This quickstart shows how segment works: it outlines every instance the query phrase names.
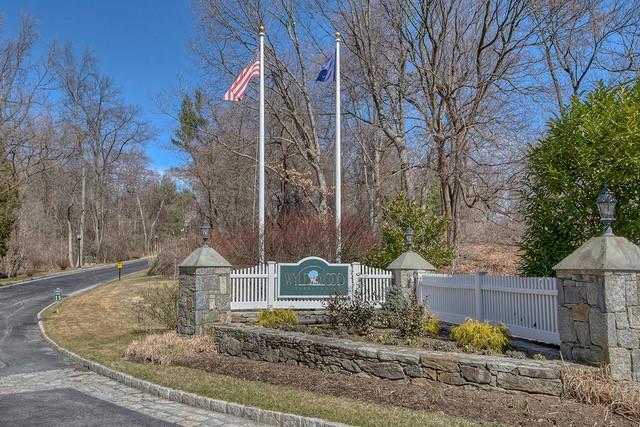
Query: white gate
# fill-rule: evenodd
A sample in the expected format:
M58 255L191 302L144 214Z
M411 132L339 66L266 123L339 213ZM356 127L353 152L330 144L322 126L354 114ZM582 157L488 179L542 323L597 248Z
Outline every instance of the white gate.
M278 275L278 265L274 262L268 262L267 264L231 271L231 310L251 310L271 308L318 309L323 309L326 298L301 298L297 299L287 298L278 298L277 286L279 285ZM391 283L392 274L387 270L364 266L359 263L351 263L349 267L348 288L351 295L356 288L365 299L377 305L383 302L388 288Z

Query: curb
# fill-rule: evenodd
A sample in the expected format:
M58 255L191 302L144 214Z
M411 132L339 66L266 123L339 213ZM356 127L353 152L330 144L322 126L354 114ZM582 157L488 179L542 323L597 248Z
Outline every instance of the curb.
M40 281L59 277L90 271L115 267L117 263L111 263L92 267L72 270L38 277L9 284L5 285L0 285L0 289L4 289L9 288L16 286ZM146 258L141 258L125 261L126 262L134 262Z
M270 425L294 427L348 427L348 425L324 420L268 410L236 403L218 400L158 385L129 375L84 358L60 346L46 334L41 314L56 303L54 302L46 306L37 314L38 326L43 337L55 350L66 358L100 375L104 376L128 386L158 397L191 406L229 415L243 418ZM111 282L110 280L75 292L74 295Z

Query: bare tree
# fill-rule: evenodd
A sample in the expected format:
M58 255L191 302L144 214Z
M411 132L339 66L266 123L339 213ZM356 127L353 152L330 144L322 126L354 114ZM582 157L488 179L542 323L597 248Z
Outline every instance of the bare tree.
M31 177L54 165L55 161L63 160L68 153L59 146L43 136L47 134L46 127L51 124L44 95L44 89L49 81L50 75L47 62L36 63L29 56L37 40L35 21L31 16L25 14L19 31L15 37L0 38L0 137L3 141L4 149L1 155L12 164L14 178L13 183L18 186ZM7 185L0 192L11 191L15 189Z
M335 25L339 28L345 28L346 47L357 62L356 66L347 67L353 72L345 74L351 86L360 86L364 88L364 96L368 96L372 101L373 111L365 116L360 114L364 111L356 103L348 112L357 118L378 127L397 151L399 162L399 172L401 179L400 190L406 193L409 198L414 198L415 188L407 140L407 124L410 120L407 114L407 99L410 82L408 77L409 51L407 41L402 35L403 19L396 4L387 5L383 2L367 1L350 1L339 6Z
M539 45L555 96L559 111L563 109L570 97L580 96L584 89L585 83L608 76L615 81L617 76L624 72L637 70L637 61L638 25L640 21L640 3L635 0L583 0L547 1L535 0L530 3L531 16L536 27L539 40ZM607 74L602 71L613 72Z
M107 203L108 182L113 169L126 150L149 139L150 130L147 124L139 118L140 112L138 108L127 105L122 101L119 91L115 88L111 79L100 74L95 59L91 53L87 52L77 62L70 44L61 49L52 48L59 85L65 96L64 111L67 119L74 131L74 136L81 162L82 177L81 191L80 236L80 259L83 257L86 207L89 190L91 194L90 212L93 229L94 247L97 258L101 255L101 248L104 238L106 218L108 208ZM87 178L91 178L91 188L87 188Z
M495 189L486 194L479 192L479 186L473 185L480 177L474 164L479 161L479 155L487 149L482 147L487 141L481 131L493 128L493 135L500 126L507 126L516 116L507 112L509 100L526 75L528 65L526 52L531 40L531 27L527 25L526 1L517 0L498 0L482 2L468 1L453 2L447 1L405 0L399 2L403 25L398 27L409 49L413 90L407 100L422 118L439 182L443 209L450 221L447 240L454 245L459 239L460 209L464 206L471 207L484 198L491 196ZM388 6L387 10L395 10L395 3ZM500 141L496 138L491 138L494 144Z
M289 147L293 148L302 163L296 171L290 157L283 175L311 174L312 180L298 180L298 184L305 184L304 191L309 194L306 199L319 214L325 215L328 211L329 186L325 175L322 137L325 125L321 119L322 105L318 106L314 90L309 84L313 77L308 67L308 49L315 44L310 31L304 3L282 0L260 5L244 2L201 0L199 4L200 21L206 38L196 49L205 63L218 73L223 73L233 79L245 64L236 58L241 58L246 61L257 53L256 40L260 23L268 22L265 55L267 116L269 121L267 136L269 144L280 145L284 153L289 153ZM255 110L254 95L249 93L246 108ZM219 86L213 87L222 93L227 89Z

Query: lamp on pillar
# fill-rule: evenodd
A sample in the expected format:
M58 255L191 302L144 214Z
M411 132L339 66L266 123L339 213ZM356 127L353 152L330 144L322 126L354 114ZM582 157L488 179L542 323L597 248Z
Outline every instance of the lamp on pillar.
M204 244L203 243L204 248L208 246L209 233L211 228L208 219L205 217L203 220L202 226L200 227Z
M408 226L405 232L405 238L408 252L413 250L413 246L414 232L412 228Z
M604 226L603 233L604 236L614 236L611 225L615 217L615 212L616 200L612 192L608 188L606 185L605 186L598 196L596 204L600 214L600 219Z

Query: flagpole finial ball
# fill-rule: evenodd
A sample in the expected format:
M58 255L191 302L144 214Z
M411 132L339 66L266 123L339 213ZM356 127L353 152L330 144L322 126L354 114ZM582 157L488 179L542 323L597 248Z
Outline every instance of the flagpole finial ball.
M340 39L340 32L337 32L335 33L336 39Z
M264 33L265 29L264 25L261 24L259 27L259 31L260 33Z

